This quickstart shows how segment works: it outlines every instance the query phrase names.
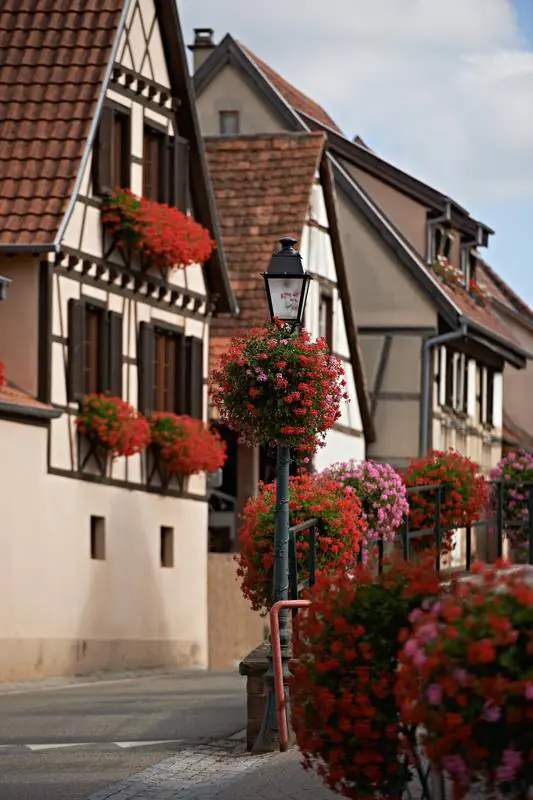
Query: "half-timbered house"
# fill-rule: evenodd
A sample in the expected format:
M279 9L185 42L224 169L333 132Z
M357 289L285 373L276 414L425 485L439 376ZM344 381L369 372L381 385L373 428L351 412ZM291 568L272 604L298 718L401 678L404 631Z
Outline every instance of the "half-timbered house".
M234 313L235 304L226 271L190 82L176 3L165 0L89 0L64 10L64 3L39 0L29 5L7 0L0 11L0 272L12 281L9 297L0 310L1 356L8 382L0 395L0 438L4 445L2 477L4 508L0 537L2 600L0 615L0 678L162 664L207 665L207 488L205 475L191 477L185 486L165 478L153 457L145 453L109 462L75 430L79 403L89 393L104 393L123 398L146 414L160 410L205 419L209 326L212 315ZM117 187L192 215L218 243L208 261L163 273L148 267L135 251L108 235L102 221L101 203Z
M504 398L503 371L522 372L531 351L503 316L493 313L492 300L476 294L476 278L482 280L480 247L487 247L492 231L449 197L393 166L368 148L361 138L348 139L328 113L228 33L216 46L211 28L197 29L193 45L194 81L200 123L204 136L312 131L324 132L336 191L338 221L351 298L368 382L376 441L368 442L368 456L401 468L412 457L430 448L454 447L475 459L486 473L497 463L502 454ZM450 265L450 282L436 272L436 262Z

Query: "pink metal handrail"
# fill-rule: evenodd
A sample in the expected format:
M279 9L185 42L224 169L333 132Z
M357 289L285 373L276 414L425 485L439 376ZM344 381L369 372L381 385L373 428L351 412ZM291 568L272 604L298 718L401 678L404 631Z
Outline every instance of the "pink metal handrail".
M285 693L283 683L283 673L280 636L279 627L279 613L281 609L288 608L301 608L308 607L312 603L308 600L282 600L275 603L270 610L271 642L272 654L274 673L274 681L276 701L276 707L278 726L279 747L281 752L285 752L288 748L288 735L287 712L285 700Z

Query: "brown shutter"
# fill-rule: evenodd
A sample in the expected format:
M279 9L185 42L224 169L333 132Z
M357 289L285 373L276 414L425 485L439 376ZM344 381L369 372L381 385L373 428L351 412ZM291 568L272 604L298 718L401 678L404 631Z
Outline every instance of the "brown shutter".
M188 211L189 203L189 145L188 141L180 137L175 137L174 142L174 162L175 204L178 209L184 212Z
M93 149L93 178L94 190L96 194L103 195L111 193L113 189L113 122L114 116L113 109L105 105L102 110L96 140Z
M161 155L160 170L161 168L160 183L161 190L160 195L160 202L171 205L173 204L173 188L172 184L173 162L173 139L168 134L164 136L161 149Z
M186 381L188 392L188 413L193 417L197 419L203 419L204 401L203 351L203 341L195 337L188 337L187 342L187 372Z
M110 395L117 397L122 397L123 389L123 319L121 314L113 311L108 311L108 362L109 366L108 379L108 387Z
M83 398L84 392L84 357L85 335L85 305L83 301L71 299L68 305L68 368L67 385L68 401L73 402L79 401Z
M138 408L143 414L148 415L151 413L153 405L154 389L154 351L155 343L153 326L149 323L141 322L139 332L137 353L138 375Z
M176 371L177 391L176 391L178 414L189 414L188 404L187 400L188 394L187 353L187 340L183 334L176 334L177 346L177 360Z

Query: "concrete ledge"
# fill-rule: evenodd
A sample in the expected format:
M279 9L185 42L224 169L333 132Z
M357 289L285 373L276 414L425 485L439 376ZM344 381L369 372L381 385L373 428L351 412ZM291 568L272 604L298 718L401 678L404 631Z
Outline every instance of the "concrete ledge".
M239 673L247 678L247 713L246 742L247 750L251 751L259 732L265 709L266 699L264 680L264 676L268 668L268 656L270 647L269 642L263 642L246 656L239 665Z

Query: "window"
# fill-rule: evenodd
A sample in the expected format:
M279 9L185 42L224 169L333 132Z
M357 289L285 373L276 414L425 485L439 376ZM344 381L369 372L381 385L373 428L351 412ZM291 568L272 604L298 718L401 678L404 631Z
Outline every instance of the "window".
M163 171L165 158L165 135L147 126L144 131L143 148L143 196L148 199L154 200L158 202L165 202L165 193L164 189L165 175Z
M105 518L98 516L90 516L90 556L92 560L105 560L106 555L105 538Z
M129 112L125 110L120 110L110 106L104 106L101 117L93 155L93 185L95 194L103 195L111 193L116 186L126 188L130 187L130 170L131 130Z
M321 292L319 304L319 336L325 339L331 351L333 351L333 298L331 294Z
M463 354L454 352L446 348L445 355L445 384L444 395L439 393L442 405L449 409L459 412L467 412L468 384L468 358ZM441 372L439 373L439 385L442 378Z
M122 397L122 316L116 312L110 311L88 299L73 300L69 301L68 314L68 401L80 401L84 395L92 393L107 393L113 396Z
M166 526L161 526L160 531L160 563L162 568L170 568L174 567L174 528Z
M439 226L431 228L431 235L430 260L432 261L439 256L447 259L448 261L450 259L453 242L453 235L450 230Z
M179 136L172 136L167 133L147 125L144 130L143 149L143 196L154 201L171 205L183 211L188 211L190 207L189 176L190 169L189 148L188 141Z
M156 411L166 411L171 413L186 414L198 419L203 419L204 401L204 360L203 341L195 337L185 337L183 333L169 326L159 325L155 323L141 323L140 327L138 352L139 366L139 409L146 414Z
M238 135L240 132L240 123L239 112L234 110L232 111L226 110L219 112L219 132L223 135Z

